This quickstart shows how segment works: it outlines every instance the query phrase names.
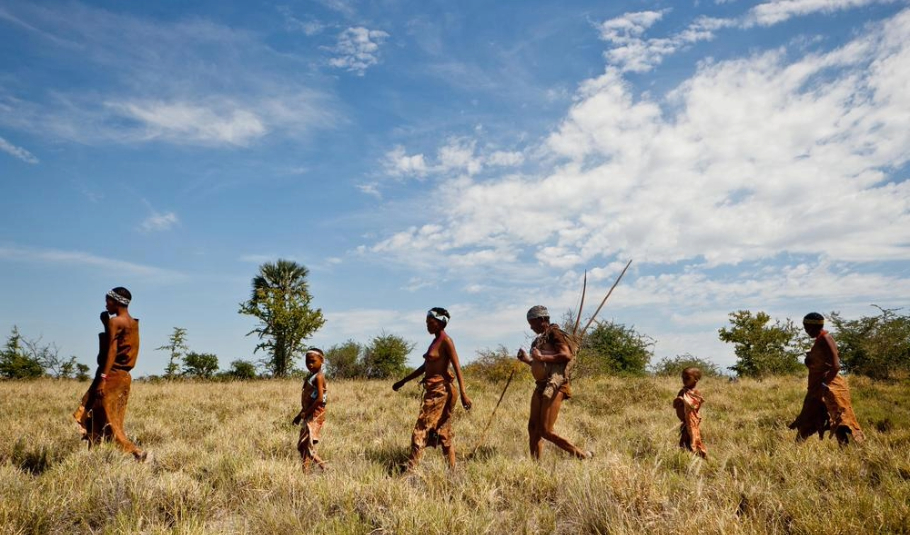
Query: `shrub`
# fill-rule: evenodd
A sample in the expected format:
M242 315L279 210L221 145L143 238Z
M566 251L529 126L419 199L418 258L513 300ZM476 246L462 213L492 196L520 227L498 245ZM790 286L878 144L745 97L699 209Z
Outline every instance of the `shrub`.
M658 376L666 376L679 377L684 369L691 367L699 368L704 377L715 377L723 375L719 367L712 362L708 361L687 353L672 358L668 357L664 357L653 366L653 373Z
M256 379L257 375L256 365L252 362L240 359L231 362L230 369L224 374L230 378L240 380L249 380Z
M361 345L351 340L342 344L333 346L326 351L326 374L332 378L349 379L361 377L365 376L363 361L362 361L364 349Z
M463 371L466 377L479 378L496 383L506 381L511 373L515 370L516 376L530 377L530 371L529 367L517 360L515 356L504 346L500 346L496 349L482 349L477 351L475 360L463 366Z
M849 372L868 376L875 379L885 379L910 373L910 317L899 314L897 310L877 308L881 311L879 315L863 317L855 320L845 320L836 312L832 312L829 317L834 328L842 366Z
M652 349L655 342L651 337L638 332L634 328L612 322L597 322L593 328L587 332L578 353L578 362L575 375L587 374L632 375L644 375L648 364L653 354Z
M406 358L415 345L396 335L383 333L372 339L369 345L365 348L362 361L365 378L388 378L402 375L407 372Z

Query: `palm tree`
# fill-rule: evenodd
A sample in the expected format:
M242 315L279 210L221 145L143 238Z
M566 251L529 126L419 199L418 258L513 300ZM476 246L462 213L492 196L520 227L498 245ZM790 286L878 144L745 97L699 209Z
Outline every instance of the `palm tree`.
M306 267L293 261L280 259L273 263L266 262L260 266L259 273L252 281L252 294L250 300L241 304L240 313L256 316L260 321L260 325L248 334L256 333L262 341L256 348L270 350L269 366L276 377L286 376L302 347L302 343L325 323L320 309L310 310L311 295L308 288L307 277L309 272Z

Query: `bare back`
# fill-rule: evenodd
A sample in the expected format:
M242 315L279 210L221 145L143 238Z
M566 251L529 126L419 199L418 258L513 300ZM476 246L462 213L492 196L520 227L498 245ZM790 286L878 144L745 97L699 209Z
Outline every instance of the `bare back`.
M139 336L139 320L127 315L120 315L111 319L110 324L110 330L114 337L112 342L116 346L113 367L111 368L126 371L130 371L136 364L138 357L140 341Z

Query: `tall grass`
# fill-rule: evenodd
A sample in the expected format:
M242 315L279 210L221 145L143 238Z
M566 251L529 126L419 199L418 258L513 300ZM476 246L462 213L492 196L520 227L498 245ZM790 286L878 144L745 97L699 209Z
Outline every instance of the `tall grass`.
M706 379L698 386L706 397L703 430L710 457L706 463L676 448L678 424L670 403L679 387L676 379L582 379L573 385L576 397L565 404L556 430L597 455L592 461L577 461L548 445L539 465L528 459L526 427L531 382L513 382L482 448L471 454L502 386L469 381L475 408L470 414L458 409L454 423L459 457L458 469L449 473L438 450L428 450L416 475L400 476L421 394L415 385L393 394L389 383L369 381L330 381L328 418L320 453L330 464L330 472L302 475L295 446L297 430L289 423L298 409L299 383L292 381L262 381L246 383L135 383L127 417L126 432L154 455L153 462L141 466L109 445L90 451L79 440L70 416L86 384L47 380L0 385L0 533L612 533L910 533L910 383L888 384L850 378L855 408L868 440L864 446L841 449L832 439L795 444L786 425L800 408L805 382L787 378L759 382Z

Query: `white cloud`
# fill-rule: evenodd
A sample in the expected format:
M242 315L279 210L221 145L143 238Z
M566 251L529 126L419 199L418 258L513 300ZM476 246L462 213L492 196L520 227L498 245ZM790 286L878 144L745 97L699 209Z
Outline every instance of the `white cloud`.
M734 20L703 17L697 19L682 31L666 38L642 38L644 32L663 17L668 10L627 13L620 17L605 21L600 27L601 39L615 45L604 54L608 62L624 71L647 72L662 61L664 57L694 43L713 39L717 30L734 24Z
M796 16L803 16L817 12L828 13L861 7L873 4L892 3L896 0L773 0L752 7L744 20L745 25L757 24L763 26L768 26L784 22Z
M164 138L174 140L184 139L197 142L245 146L251 141L264 135L267 132L262 120L254 113L231 106L219 110L182 102L154 102L112 103L108 105L118 111L120 115L137 120L145 125L147 138Z
M424 158L424 154L407 155L404 147L397 146L387 153L385 157L384 167L387 173L394 176L413 176L422 177L426 175L429 170Z
M698 71L664 98L637 96L616 68L582 84L565 120L546 141L545 148L560 163L537 176L506 176L476 180L464 175L448 182L437 193L447 201L440 204L430 224L415 226L383 239L372 247L373 252L409 260L423 253L494 270L522 255L536 256L540 265L563 270L618 256L646 264L703 263L707 266L732 265L775 257L782 253L824 257L835 263L910 259L910 182L902 169L910 157L910 71L901 67L910 64L910 11L904 11L890 20L869 28L839 49L791 60L783 49L699 66Z
M98 256L87 252L52 249L25 248L13 246L6 247L0 246L0 259L4 260L45 263L66 266L81 266L112 273L118 273L163 282L177 282L187 279L186 275L176 271L149 266L121 260Z
M378 183L374 182L365 183L356 185L357 189L363 193L378 198L376 199L381 199L382 195L379 189Z
M174 212L161 213L153 212L149 217L144 220L140 226L140 229L146 232L156 232L169 230L179 223L179 218Z
M477 140L464 137L451 137L437 149L435 158L428 159L423 153L409 154L403 146L398 145L384 155L382 166L388 176L423 178L429 175L450 176L455 175L475 176L488 167L514 167L522 164L526 158L522 151L506 151L489 149L485 152L477 150Z
M388 33L378 30L370 30L364 27L350 27L339 34L336 46L332 50L338 55L328 61L331 66L344 69L354 73L359 76L363 76L368 68L377 64L379 60L378 55L380 45L389 37Z
M332 96L313 86L312 78L302 74L306 59L270 49L257 35L201 20L154 22L73 3L51 10L24 3L14 7L22 29L39 37L36 41L49 57L58 56L97 81L92 92L82 92L65 85L47 85L27 95L14 93L10 86L0 88L0 125L79 143L140 143L153 140L171 143L244 148L276 131L297 138L317 129L334 127L339 121Z
M40 163L38 159L26 149L17 146L10 143L4 138L0 137L0 150L9 154L29 164L35 164Z
M495 151L487 157L485 161L487 165L494 166L500 166L511 167L519 165L524 161L524 155L522 152L514 151Z

